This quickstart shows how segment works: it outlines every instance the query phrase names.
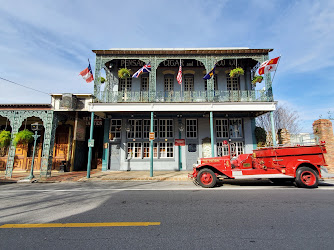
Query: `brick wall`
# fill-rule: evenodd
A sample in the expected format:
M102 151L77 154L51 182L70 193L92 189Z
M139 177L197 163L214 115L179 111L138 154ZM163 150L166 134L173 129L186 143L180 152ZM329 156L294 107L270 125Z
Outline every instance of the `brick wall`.
M325 141L326 143L327 154L325 154L325 158L326 162L328 165L327 167L330 173L334 173L334 140L332 123L330 120L326 119L320 119L313 122L313 131L315 135L319 136L319 141Z

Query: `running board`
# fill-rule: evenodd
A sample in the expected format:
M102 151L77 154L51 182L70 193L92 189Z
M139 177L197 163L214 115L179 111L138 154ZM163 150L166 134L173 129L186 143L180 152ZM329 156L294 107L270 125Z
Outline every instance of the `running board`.
M261 178L269 179L280 178L293 179L294 177L282 174L268 174L250 175L240 175L236 174L236 176L233 172L235 171L232 171L232 177L235 179L256 179Z

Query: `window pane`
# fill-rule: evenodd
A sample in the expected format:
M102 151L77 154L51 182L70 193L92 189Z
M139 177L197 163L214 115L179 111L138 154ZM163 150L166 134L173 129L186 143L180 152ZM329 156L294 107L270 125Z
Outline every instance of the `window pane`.
M231 119L229 120L230 132L230 137L233 138L239 138L243 137L242 126L242 120L240 119Z
M121 138L121 132L122 120L118 119L112 119L110 125L110 130L109 139L112 140L118 138L118 139Z
M160 154L159 157L162 158L173 158L173 152L174 148L173 143L163 142L161 142L159 146L159 150Z
M186 122L186 137L189 138L197 138L197 120L195 119L187 119Z
M216 134L217 138L228 138L228 120L226 119L216 119Z

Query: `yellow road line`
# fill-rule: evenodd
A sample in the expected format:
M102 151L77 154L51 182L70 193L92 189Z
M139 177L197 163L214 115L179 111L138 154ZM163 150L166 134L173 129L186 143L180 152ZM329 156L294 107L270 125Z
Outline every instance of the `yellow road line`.
M162 223L158 222L109 222L107 223L57 223L37 224L5 224L1 226L0 227L1 228L50 228L63 227L61 228L68 227L115 227L136 226L150 226L159 225Z

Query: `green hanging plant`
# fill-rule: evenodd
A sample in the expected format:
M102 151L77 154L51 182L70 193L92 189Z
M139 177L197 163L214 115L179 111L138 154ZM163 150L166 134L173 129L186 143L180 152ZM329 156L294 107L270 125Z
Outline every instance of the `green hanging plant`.
M126 78L131 77L131 70L126 68L122 68L118 70L118 76L121 80L122 79Z
M101 83L103 83L107 80L103 77L100 78Z
M258 75L254 76L254 77L252 81L252 84L255 85L256 85L257 82L261 83L263 79L263 76L259 76Z
M14 138L13 143L16 147L17 144L27 144L32 142L34 133L26 129L24 129L16 134Z
M237 67L237 68L231 70L229 75L230 75L231 78L238 77L242 75L244 75L244 71L241 67Z
M11 139L11 133L10 131L2 130L0 133L0 147L5 147L9 146Z

